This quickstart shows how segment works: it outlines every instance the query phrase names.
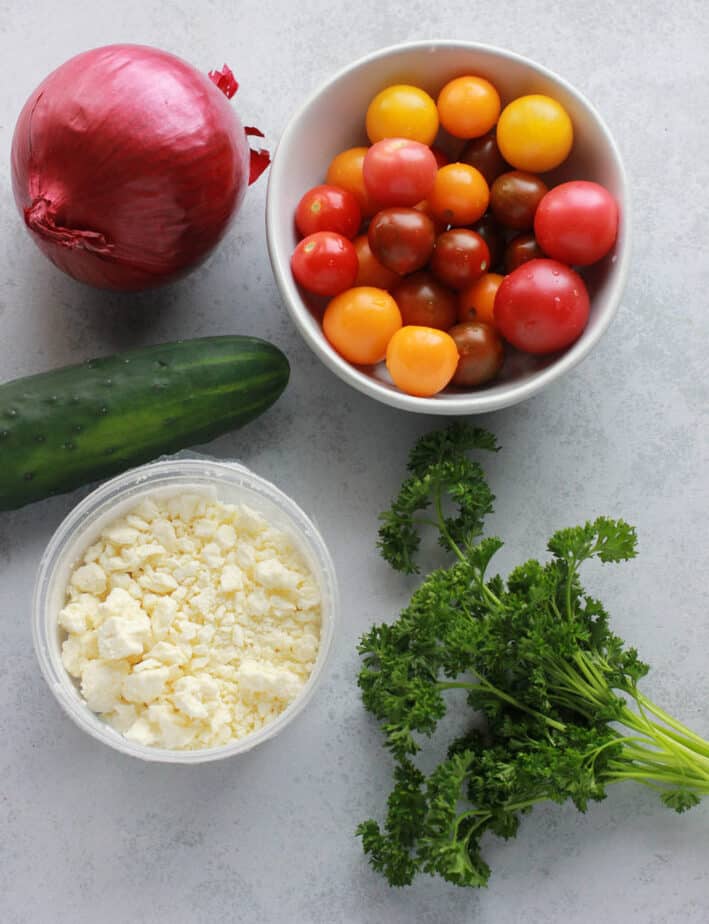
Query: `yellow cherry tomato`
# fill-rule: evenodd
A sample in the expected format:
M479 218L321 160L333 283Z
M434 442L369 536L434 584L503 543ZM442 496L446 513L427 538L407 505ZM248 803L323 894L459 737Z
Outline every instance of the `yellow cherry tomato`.
M349 289L339 294L329 302L323 317L323 328L326 338L339 354L353 364L368 365L377 363L385 358L387 346L391 338L402 326L401 314L393 297L385 290L373 287L362 286Z
M452 80L443 87L438 96L437 105L441 125L453 136L463 139L475 138L484 135L494 127L500 115L501 104L499 95L495 87L484 78L475 76L464 76Z
M333 159L328 168L326 182L331 185L344 189L352 193L358 201L363 217L372 217L380 208L370 196L365 187L363 176L363 162L368 150L368 147L355 147L342 152Z
M497 127L497 144L505 160L518 170L533 172L546 172L560 165L567 158L573 143L573 127L570 117L562 105L546 95L534 94L518 98L506 106L501 115Z
M456 371L459 359L458 349L454 340L448 333L434 328L412 325L403 327L393 335L389 342L386 353L386 365L394 384L407 394L422 397L430 397L441 391L451 380Z
M375 96L368 108L366 115L366 130L370 141L374 143L385 138L403 138L417 141L429 146L436 137L439 125L438 111L434 100L424 91L417 87L401 84L388 87Z
M458 307L458 318L460 323L471 321L481 321L494 326L494 303L497 292L505 276L494 273L487 273L480 277L467 288L460 292Z
M429 213L437 220L445 224L460 227L474 223L484 215L489 203L489 187L479 170L466 164L454 163L440 168L437 173L433 189L428 198Z

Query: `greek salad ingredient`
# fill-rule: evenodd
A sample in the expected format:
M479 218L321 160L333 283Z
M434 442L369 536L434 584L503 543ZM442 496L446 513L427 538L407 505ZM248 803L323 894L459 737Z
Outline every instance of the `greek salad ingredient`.
M414 206L428 195L432 189L438 168L435 156L428 146L415 141L398 138L387 138L373 144L366 154L363 165L363 173L366 189L371 196L381 207L394 206Z
M424 90L414 86L400 84L385 88L373 98L367 110L365 120L366 131L371 144L387 138L406 138L428 146L432 144L438 131L439 117L435 102Z
M62 661L69 674L76 679L87 705L127 739L144 746L177 749L194 749L224 745L252 733L275 719L300 693L313 670L319 647L321 614L319 591L314 577L290 537L247 506L222 504L214 494L187 494L148 497L104 529L71 573L59 626L67 634L62 646Z
M502 155L508 163L518 170L536 173L549 171L560 165L570 153L573 142L573 125L567 112L559 102L545 95L532 94L517 98L508 104L502 112L497 127L497 142Z
M358 264L356 252L352 242L341 234L331 231L318 231L300 241L291 258L291 268L296 282L308 291L321 296L334 296L354 285L358 271Z
M401 275L415 271L425 266L431 256L435 240L435 230L433 220L424 213L413 208L393 207L378 211L368 226L368 239L372 252L379 262L389 269Z
M408 394L421 397L429 397L438 393L451 381L458 365L458 352L456 344L452 337L446 332L428 327L410 325L400 328L390 339L386 351L386 366L395 385Z
M399 330L402 323L400 311L394 298L386 291L371 287L356 287L347 290L330 301L323 316L323 329L328 340L339 353L351 363L369 365L382 361L386 354L387 345L395 332Z
M437 237L430 264L431 270L440 281L452 289L460 290L469 286L490 268L491 259L489 249L483 237L474 231L462 228L455 228L444 232Z
M208 76L172 54L150 47L124 44L105 46L75 56L49 75L29 97L19 117L12 142L12 180L16 204L36 245L55 265L78 280L102 288L138 290L170 282L197 266L219 242L242 201L247 187L268 164L267 152L249 152L246 134L262 134L254 129L244 129L229 99L239 86L227 67Z
M453 563L427 575L396 622L375 625L359 642L363 665L358 679L365 707L380 721L387 747L394 760L394 782L383 823L368 819L357 828L371 865L396 886L410 884L419 871L435 875L461 886L486 886L491 871L482 854L483 839L489 834L507 839L517 835L524 815L537 804L570 802L581 811L606 797L608 785L634 779L656 793L667 807L683 813L709 793L709 743L653 703L640 689L640 680L649 671L636 652L611 630L609 612L581 585L580 570L585 561L619 562L636 554L636 531L623 521L605 518L556 532L548 542L548 560L530 559L513 570L507 580L487 574L492 558L503 544L498 538L479 539L494 501L481 466L467 456L470 450L496 450L494 438L485 431L460 423L420 439L410 455L409 474L391 508L383 514L378 548L393 567L406 573L416 572L420 522L432 522ZM433 512L424 521L416 514L429 509Z
M349 239L353 238L357 235L362 219L359 203L353 193L339 187L322 184L311 189L301 199L296 209L295 220L298 233L304 237L320 231L328 231L335 232Z
M259 416L277 400L289 380L289 363L281 351L267 342L250 337L221 336L159 344L12 381L0 387L0 510L14 509L54 494L60 493L198 443L204 443Z
M605 188L596 183L585 181L571 181L560 185L546 193L539 204L534 221L535 235L540 245L549 257L576 266L590 265L602 259L612 248L616 239L618 227L618 211L616 202Z
M502 112L498 90L481 76L468 74L454 78L439 90L437 104L423 89L401 84L383 88L372 100L364 119L371 145L347 149L334 158L327 171L327 184L307 192L297 209L296 226L304 237L293 255L293 275L307 294L346 296L349 287L390 291L400 310L400 322L381 325L379 312L364 311L361 293L337 302L323 331L333 348L349 361L369 365L387 347L380 338L387 331L398 336L387 360L395 386L412 394L430 396L431 382L447 382L456 388L480 388L502 370L505 352L551 353L564 349L582 334L589 312L587 289L569 265L585 265L607 256L617 237L618 209L610 193L593 182L573 181L551 189L538 174L564 162L573 145L573 124L560 102L538 93L509 101ZM325 209L317 196L333 185L359 201L361 220L353 245L357 271L347 244L341 241L320 258L308 236L311 199L317 202L318 220L325 220ZM525 275L512 275L521 265L557 257L564 270L531 266ZM458 371L448 375L451 339L459 349ZM341 323L343 304L351 307L358 322L350 328ZM327 232L352 237L353 219L347 226L330 224ZM370 317L375 326L370 340L361 326ZM455 324L484 324L453 332ZM355 340L350 350L344 340L349 329ZM321 304L312 302L312 310L321 318ZM447 339L420 330L448 332ZM409 333L399 332L401 326L420 329ZM306 263L308 249L318 258ZM503 273L513 277L503 286Z
M527 262L504 278L495 297L494 316L495 325L505 339L519 349L532 354L545 354L564 349L572 344L582 333L587 323L590 309L590 301L584 281L578 274L564 264L549 259L538 259Z
M392 290L392 294L400 310L403 324L436 328L447 331L455 322L457 307L455 294L429 272L421 271L406 277Z
M451 80L443 87L438 96L437 103L440 121L443 128L456 138L467 139L476 138L484 135L493 129L499 118L501 106L500 97L495 87L486 79L478 76L466 75Z
M450 328L449 333L455 342L459 355L459 361L451 384L461 387L475 387L494 379L504 364L504 348L501 338L492 325L481 321L467 321Z

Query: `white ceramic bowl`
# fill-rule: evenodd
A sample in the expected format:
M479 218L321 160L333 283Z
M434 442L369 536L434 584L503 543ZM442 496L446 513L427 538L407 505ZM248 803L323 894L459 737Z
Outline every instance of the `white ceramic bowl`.
M433 41L405 44L380 50L346 67L314 93L294 115L283 133L270 172L266 218L269 251L275 278L290 315L309 346L336 375L360 391L386 404L420 413L462 415L487 412L517 403L535 394L580 362L600 339L617 310L627 276L630 253L630 211L628 187L619 151L604 121L588 100L566 81L535 62L508 51L484 45L454 41ZM322 301L308 298L292 279L290 257L298 239L294 228L294 212L299 199L310 187L323 182L330 159L346 148L367 143L363 122L367 106L377 92L393 83L409 83L422 87L434 96L448 80L467 72L487 77L498 89L504 103L527 93L545 93L560 101L571 115L575 131L574 148L564 165L547 175L549 186L570 179L594 180L607 187L619 202L621 223L614 251L584 274L590 290L592 308L589 322L580 339L561 355L534 358L511 351L499 379L475 391L450 390L429 399L407 396L392 385L383 363L373 368L354 367L340 357L326 341L320 323Z
M337 581L331 557L317 528L301 509L279 489L241 465L202 457L188 458L177 457L144 465L113 478L88 495L62 522L51 539L40 563L33 601L33 641L41 670L59 703L78 726L95 738L123 753L148 761L189 764L212 761L247 751L278 733L300 713L311 698L322 675L331 646L339 604ZM244 503L263 514L266 519L289 534L310 567L320 588L322 600L322 617L320 647L313 671L301 693L275 720L254 733L225 745L197 750L174 750L143 746L132 742L102 721L87 705L61 661L62 632L58 625L58 613L62 607L71 569L107 524L136 505L147 495L171 495L184 490L199 493L215 490L218 500L227 503Z

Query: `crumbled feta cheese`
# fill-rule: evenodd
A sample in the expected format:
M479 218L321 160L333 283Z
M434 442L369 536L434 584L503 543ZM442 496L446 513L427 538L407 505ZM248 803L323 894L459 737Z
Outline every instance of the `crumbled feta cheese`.
M78 590L98 595L103 593L106 588L106 575L103 569L95 562L90 562L81 566L72 573L71 582Z
M178 749L212 747L252 733L272 721L302 690L317 658L320 630L320 599L316 582L288 534L269 524L260 513L247 507L220 504L214 494L148 498L103 530L100 540L89 548L71 576L58 622L66 634L61 657L67 672L77 679L87 704L127 739L144 745Z

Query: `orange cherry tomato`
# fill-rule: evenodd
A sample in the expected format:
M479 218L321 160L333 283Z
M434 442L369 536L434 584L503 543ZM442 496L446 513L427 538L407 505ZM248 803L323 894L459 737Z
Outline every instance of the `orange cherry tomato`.
M379 208L366 189L363 176L363 167L364 159L369 149L365 147L355 147L343 151L333 159L328 168L326 180L327 184L341 188L352 193L358 201L363 217L371 217Z
M370 141L374 143L385 138L403 138L417 141L429 146L436 137L439 125L439 117L435 102L425 91L415 86L398 84L386 88L376 95L369 105L366 115L366 130Z
M458 308L458 318L461 323L471 321L480 321L494 325L494 303L497 292L505 276L494 273L487 273L478 279L460 293Z
M422 397L430 397L441 391L451 380L455 374L459 359L458 347L452 337L444 331L422 326L406 326L397 331L389 342L386 353L387 368L395 385L407 394Z
M374 364L384 359L389 341L402 324L401 314L395 300L389 293L378 287L353 287L329 301L323 317L323 328L326 338L338 353L351 363L363 365Z
M430 211L437 220L456 227L472 224L482 217L488 207L490 194L488 185L479 170L466 164L452 163L439 169L431 192L428 197Z
M362 234L354 239L353 244L357 255L359 267L355 283L356 287L364 286L390 290L401 281L401 275L387 268L375 257L370 248L367 234Z
M465 139L475 138L485 134L493 128L499 118L501 106L500 97L495 87L485 78L474 76L462 76L447 83L439 93L437 104L441 125L455 137Z

